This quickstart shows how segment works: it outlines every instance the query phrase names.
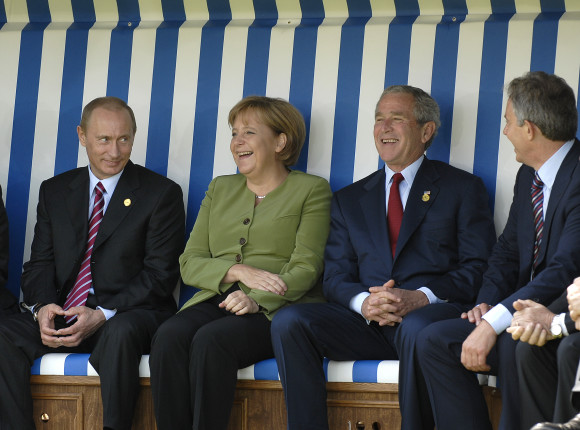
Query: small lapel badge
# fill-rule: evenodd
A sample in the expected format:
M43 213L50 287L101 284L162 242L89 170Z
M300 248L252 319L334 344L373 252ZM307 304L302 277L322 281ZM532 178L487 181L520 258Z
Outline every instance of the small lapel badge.
M430 191L424 191L423 195L422 196L422 201L425 202L429 201L430 199Z
M129 199L125 199L124 202L124 206L128 207L129 206L131 205L131 200Z

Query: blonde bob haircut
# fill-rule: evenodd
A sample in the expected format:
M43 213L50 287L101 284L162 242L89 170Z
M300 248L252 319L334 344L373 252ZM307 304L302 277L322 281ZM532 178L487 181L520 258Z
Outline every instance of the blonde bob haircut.
M251 111L257 115L259 121L271 129L277 135L284 133L286 136L286 145L277 155L278 159L283 162L285 166L291 166L297 163L306 135L306 126L302 115L295 107L285 100L278 98L273 98L262 96L248 96L243 99L234 106L229 113L228 120L230 127L232 127L237 117Z

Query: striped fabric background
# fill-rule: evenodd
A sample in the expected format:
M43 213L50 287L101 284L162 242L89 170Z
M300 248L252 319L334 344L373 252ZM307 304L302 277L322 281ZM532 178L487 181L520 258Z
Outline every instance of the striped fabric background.
M335 190L369 174L380 165L372 139L373 109L384 86L409 83L429 91L441 105L443 126L427 155L481 175L487 187L499 231L505 224L517 165L510 142L502 135L505 83L529 70L543 70L561 75L578 92L580 63L580 0L57 0L0 0L0 178L10 221L10 289L17 293L22 263L29 258L39 186L44 179L88 162L75 134L83 104L100 95L113 95L126 99L136 112L138 129L132 160L177 181L184 189L188 231L192 228L203 194L213 176L236 172L229 150L228 110L245 95L262 94L289 99L303 114L310 132L297 168L327 178Z

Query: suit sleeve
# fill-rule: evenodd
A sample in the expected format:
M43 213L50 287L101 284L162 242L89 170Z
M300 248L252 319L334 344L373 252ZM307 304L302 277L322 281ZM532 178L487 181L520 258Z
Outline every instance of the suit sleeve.
M252 298L270 313L278 309L284 305L298 300L310 291L320 279L323 271L324 261L324 250L329 229L329 216L331 193L328 183L322 179L317 181L304 201L299 225L296 232L295 247L288 261L280 270L279 275L289 288L284 296L256 289L251 289L248 295Z
M330 230L325 253L325 263L323 289L324 295L328 301L339 303L349 309L350 301L353 297L362 292L368 292L368 288L361 283L359 277L358 258L355 250L352 245L347 221L343 215L342 204L349 204L341 199L340 194L334 194L331 205L331 215Z
M179 258L181 275L185 284L219 293L221 281L231 266L235 264L234 260L223 259L219 258L213 258L210 248L209 228L210 218L216 185L218 178L215 178L210 184L201 205L193 228L183 253Z
M476 298L480 288L483 274L487 266L487 259L496 240L496 234L492 216L488 204L488 196L484 185L480 178L472 177L471 184L463 189L463 194L459 197L461 202L458 211L455 215L457 252L455 268L446 272L443 276L435 277L426 285L438 298L453 302L466 303L472 303Z
M56 271L54 257L54 252L53 237L50 220L46 205L46 185L44 182L39 189L39 201L37 207L37 218L35 226L33 242L32 243L30 260L24 264L21 280L21 286L24 302L29 304L42 303L58 303L58 291L56 279Z

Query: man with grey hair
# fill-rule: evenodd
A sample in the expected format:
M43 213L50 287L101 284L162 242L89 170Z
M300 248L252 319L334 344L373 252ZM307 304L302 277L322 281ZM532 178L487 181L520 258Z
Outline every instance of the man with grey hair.
M561 295L580 271L580 144L575 138L578 118L573 90L559 77L542 72L530 72L510 82L507 89L508 100L505 111L506 124L503 132L514 146L517 161L523 163L517 174L513 201L505 228L491 255L475 307L460 318L434 323L420 333L417 342L417 357L422 369L434 413L436 426L440 429L491 429L487 407L475 373L489 372L498 376L502 394L502 412L499 428L505 430L521 429L521 400L515 354L517 342L505 331L510 325L513 313L527 298L546 305ZM417 404L416 412L421 413Z
M417 429L423 425L421 416L412 415L411 403L429 402L426 396L421 398L415 363L415 339L418 332L431 322L460 316L475 299L492 245L495 241L495 232L484 185L480 178L441 162L427 159L424 153L433 140L440 123L438 104L423 90L409 86L393 86L384 91L376 106L374 132L375 145L385 167L334 194L331 209L331 229L325 252L324 293L329 303L294 305L279 311L271 324L272 339L287 405L289 430L328 429L325 379L322 362L323 357L336 360L380 359L399 359L399 393L404 429ZM433 424L430 412L426 418Z

